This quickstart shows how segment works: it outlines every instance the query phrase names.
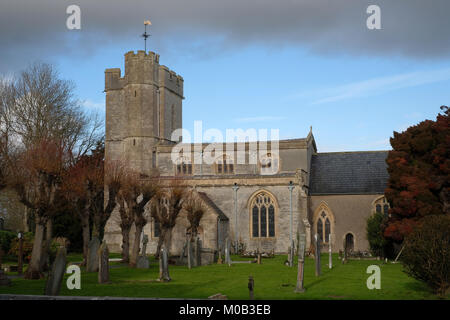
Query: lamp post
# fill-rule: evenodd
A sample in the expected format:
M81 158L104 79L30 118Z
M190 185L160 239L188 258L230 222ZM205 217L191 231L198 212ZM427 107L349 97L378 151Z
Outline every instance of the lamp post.
M236 182L233 186L232 189L233 189L235 194L234 197L234 202L235 220L235 246L236 254L238 251L238 247L239 243L238 236L239 238L238 226L238 222L237 203L237 192L239 188Z
M20 276L23 272L23 234L20 230L18 233L19 244L18 261L18 273Z

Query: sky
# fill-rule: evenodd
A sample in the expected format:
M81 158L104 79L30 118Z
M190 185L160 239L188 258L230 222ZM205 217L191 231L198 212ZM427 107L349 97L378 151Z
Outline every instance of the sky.
M52 63L57 67L62 78L72 80L76 86L76 94L87 111L104 114L105 103L104 84L104 69L119 67L123 73L124 53L143 49L143 21L149 19L152 23L147 48L160 54L160 62L184 77L183 126L193 132L194 121L201 120L203 129L217 128L223 132L227 129L278 129L281 139L306 137L311 126L319 152L374 150L390 150L389 139L393 134L426 119L435 119L441 105L450 105L450 1L444 0L282 0L278 1L258 0L156 0L152 1L86 0L0 0L0 76L9 78L35 61ZM77 4L81 11L81 30L69 30L66 26L67 6ZM372 15L366 11L369 5L380 6L381 30L368 30L366 20Z

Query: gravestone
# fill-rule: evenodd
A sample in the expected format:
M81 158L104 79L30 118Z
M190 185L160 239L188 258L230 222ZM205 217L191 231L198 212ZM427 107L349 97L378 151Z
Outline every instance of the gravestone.
M231 241L227 238L225 245L225 263L231 266L231 258L230 254L231 246Z
M306 235L305 233L301 233L299 237L299 241L298 260L298 266L297 283L295 291L297 293L301 293L305 292L304 285L303 287L304 279L304 261L306 246ZM300 230L304 232L304 228Z
M138 258L137 261L136 268L141 269L149 269L149 262L148 258L146 254L146 250L148 241L148 236L145 234L144 233L143 240L143 246L141 254Z
M254 300L254 280L252 276L249 276L248 284L249 294L249 298L250 300Z
M63 246L58 249L57 255L54 262L51 270L47 279L45 291L45 295L55 296L59 295L60 290L66 268L66 250Z
M191 269L194 265L194 255L193 251L192 244L191 240L189 238L187 245L187 264L189 269Z
M194 265L197 266L201 266L201 253L202 255L201 240L198 238L195 239L194 256Z
M98 252L99 260L98 283L101 283L99 284L109 283L109 250L105 241L104 241L100 247Z
M348 242L344 241L344 249L342 261L342 264L346 264L347 262L348 254L347 243Z
M219 249L218 253L218 257L217 264L223 264L222 255L221 249Z
M159 260L160 266L160 268L159 281L166 282L172 281L171 280L169 273L168 264L168 256L167 251L164 246L162 249L161 247L160 262Z
M315 274L316 276L320 276L321 274L321 260L320 262L321 254L320 243L320 239L317 233L316 233L314 237L315 241Z
M88 272L98 272L99 268L99 262L98 251L100 247L100 242L98 238L94 236L89 242L88 247L88 252L86 270Z

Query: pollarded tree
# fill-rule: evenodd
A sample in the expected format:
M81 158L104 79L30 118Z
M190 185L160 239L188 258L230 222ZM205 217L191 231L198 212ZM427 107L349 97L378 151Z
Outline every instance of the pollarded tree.
M393 150L389 152L387 160L388 170L390 176L385 194L391 206L390 212L391 218L384 232L385 237L398 242L403 241L404 237L411 233L417 222L425 216L445 214L450 214L450 144L449 111L448 107L441 106L443 113L438 115L436 121L427 120L409 128L401 133L394 132L394 137L390 139Z
M43 248L45 249L44 239L45 229L52 217L57 211L55 206L57 193L60 187L61 181L68 151L60 141L44 141L18 154L12 162L8 165L12 168L8 183L17 193L21 202L31 210L33 211L35 218L35 235L30 263L25 275L26 279L37 279L41 277L43 264L41 260L43 256ZM47 241L51 241L51 236L47 235Z
M119 206L119 212L121 216L121 225L123 238L122 247L122 259L127 260L129 249L129 232L131 227L130 222L134 223L135 227L135 234L134 241L129 261L130 267L135 267L137 263L137 259L139 255L141 234L147 222L147 218L145 215L145 207L149 202L158 192L160 185L157 172L153 172L150 177L144 177L140 174L130 169L126 169L121 178L121 188L117 195Z
M188 231L190 234L190 239L191 241L197 237L198 233L198 229L202 218L207 209L205 205L203 200L202 200L197 192L191 190L186 194L185 199L183 203L183 210L185 210L189 224Z
M172 231L176 224L176 220L180 213L183 207L183 201L187 194L186 188L180 183L174 180L167 186L155 195L155 199L152 202L151 213L153 217L159 224L161 229L156 252L155 257L159 258L160 251L163 244L168 252L170 249L172 237Z

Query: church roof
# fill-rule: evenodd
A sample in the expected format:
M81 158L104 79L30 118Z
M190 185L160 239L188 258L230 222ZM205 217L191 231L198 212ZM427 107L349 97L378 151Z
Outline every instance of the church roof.
M218 206L208 197L206 193L202 192L198 192L199 195L206 204L218 215L220 220L225 221L229 220L228 218Z
M310 185L309 190L310 195L339 194L383 194L386 187L389 176L387 170L387 165L385 161L389 151L368 151L366 152L349 152L319 153L312 156L311 167Z

